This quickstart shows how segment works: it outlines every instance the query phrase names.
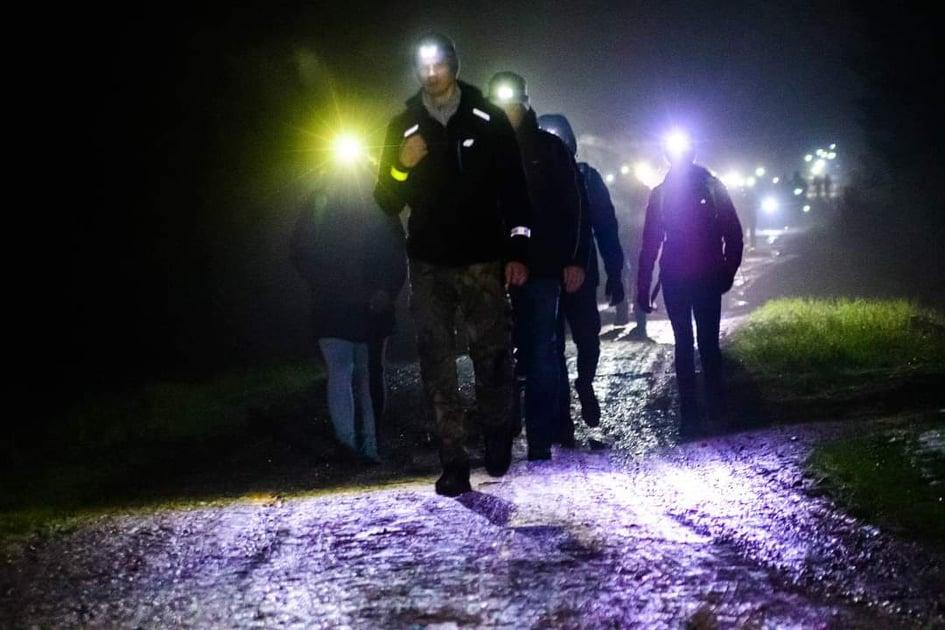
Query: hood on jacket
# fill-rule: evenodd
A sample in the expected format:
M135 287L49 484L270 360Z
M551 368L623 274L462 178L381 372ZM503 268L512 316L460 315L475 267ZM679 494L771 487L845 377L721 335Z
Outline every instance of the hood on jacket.
M571 151L572 155L576 155L577 151L577 143L575 135L571 126L567 118L561 114L545 114L538 117L537 121L540 128L559 137Z

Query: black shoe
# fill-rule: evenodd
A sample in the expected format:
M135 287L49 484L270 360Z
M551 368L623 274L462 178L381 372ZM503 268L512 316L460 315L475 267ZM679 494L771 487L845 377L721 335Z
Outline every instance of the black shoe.
M551 460L552 458L550 447L533 447L529 446L527 456L528 461L542 461Z
M601 414L600 406L593 388L592 384L579 381L575 381L575 389L578 394L581 406L581 412L582 418L587 426L592 428L599 426Z
M645 327L637 326L628 332L624 339L635 341L647 341L649 338Z
M435 484L435 490L437 494L448 497L455 497L471 490L469 479L469 468L468 464L445 467L443 472Z
M488 474L494 477L501 477L507 472L510 466L512 457L512 434L508 428L502 428L502 429L487 431L485 437L484 466Z

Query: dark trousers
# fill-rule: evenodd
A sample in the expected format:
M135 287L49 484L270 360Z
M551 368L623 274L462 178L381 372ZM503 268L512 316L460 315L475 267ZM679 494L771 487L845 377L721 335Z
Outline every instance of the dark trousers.
M556 334L560 284L557 278L540 278L530 278L521 288L515 288L510 292L514 316L513 343L515 349L517 382L521 383L524 376L525 396L525 424L529 445L536 448L546 448L550 446L556 429L557 415L558 366L556 358Z
M719 341L721 306L721 293L711 283L688 281L674 281L664 279L662 284L665 304L675 338L675 370L682 404L690 407L695 404L696 392L692 320L696 323L696 336L708 395L716 395L721 389L721 355Z
M560 308L557 325L557 348L559 395L558 404L559 416L564 425L561 430L569 434L573 433L573 425L570 416L570 386L565 355L565 323L570 329L572 338L577 348L577 383L590 385L595 377L600 355L600 341L601 321L598 309L595 283L586 281L577 292L570 294L562 292Z
M381 439L381 427L386 406L385 358L387 342L387 337L375 337L368 342L368 357L369 385L375 421L375 434L380 445Z

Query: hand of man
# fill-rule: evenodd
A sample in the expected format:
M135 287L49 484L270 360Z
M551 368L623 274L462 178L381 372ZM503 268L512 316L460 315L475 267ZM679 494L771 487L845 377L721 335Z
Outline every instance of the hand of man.
M653 307L650 301L649 288L641 289L643 290L638 289L637 298L637 307L643 312L649 314L653 312Z
M418 164L428 153L427 145L422 135L417 133L405 139L401 145L399 155L399 161L401 165L407 168L412 168Z
M505 276L506 286L521 286L528 280L528 269L523 263L511 261L506 264L505 271Z
M564 267L563 274L563 280L564 288L566 293L574 293L581 287L585 279L585 273L583 268L575 265Z
M609 306L615 306L621 303L625 300L625 292L620 276L616 277L608 277L605 287L605 296L610 297Z

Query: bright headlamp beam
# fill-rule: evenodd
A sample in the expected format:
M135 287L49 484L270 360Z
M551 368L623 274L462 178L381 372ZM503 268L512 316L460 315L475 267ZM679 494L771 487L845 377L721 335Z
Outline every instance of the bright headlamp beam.
M419 58L422 64L426 65L438 63L441 59L441 55L439 49L436 45L429 44L427 45L421 45L419 49Z
M765 213L769 214L773 214L778 211L779 205L777 200L773 197L766 197L762 202L762 209Z
M512 100L515 95L515 91L511 86L507 85L500 85L496 91L496 95L499 100L503 102L508 102Z
M350 164L354 162L364 155L364 146L360 139L354 135L346 133L338 136L333 143L333 154L336 160L343 164Z
M686 133L680 130L676 130L669 133L664 139L664 145L665 149L670 156L677 158L687 154L691 149L691 143L690 139Z

